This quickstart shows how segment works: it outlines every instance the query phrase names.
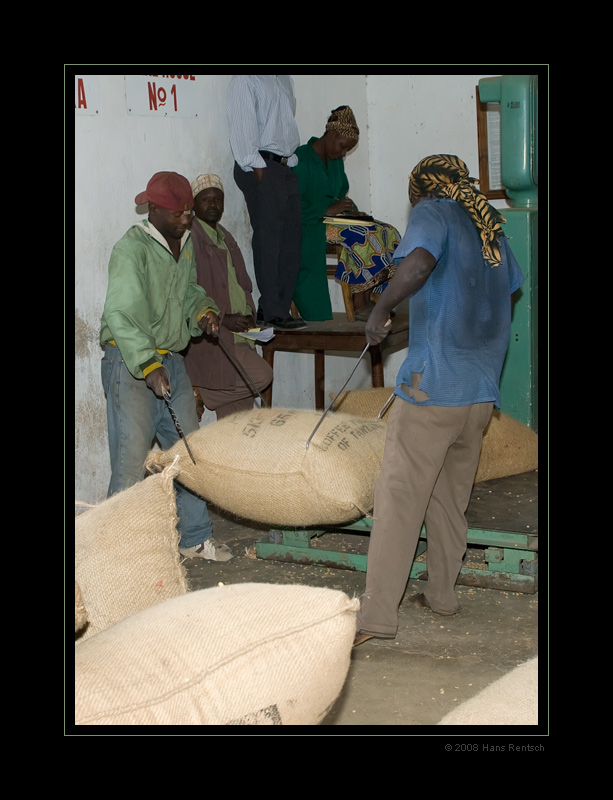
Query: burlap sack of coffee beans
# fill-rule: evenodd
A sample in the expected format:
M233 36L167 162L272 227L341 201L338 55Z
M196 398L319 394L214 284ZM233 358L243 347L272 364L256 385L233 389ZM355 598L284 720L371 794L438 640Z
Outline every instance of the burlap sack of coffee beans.
M333 409L335 413L342 413L367 418L377 418L378 414L382 411L386 403L394 393L394 387L382 387L363 390L350 390L341 393L336 401ZM380 419L386 423L390 406ZM335 395L331 395L331 400L334 396Z
M176 479L192 491L238 517L266 524L305 527L312 525L346 523L372 511L374 484L379 471L384 447L385 425L381 422L340 414L328 414L307 447L306 442L322 416L321 412L273 408L240 412L216 422L189 435L188 442L197 464L192 463L182 440L166 451L150 451L146 466L152 470L165 466L179 456L180 472Z
M530 471L538 469L538 436L536 432L514 418L494 409L490 421L485 429L478 468L475 479L476 483Z
M81 725L317 725L323 720L342 689L349 669L359 601L340 591L321 587L246 583L205 589L176 597L130 616L75 647L75 723Z
M129 615L167 599L187 592L187 580L178 550L177 514L173 478L178 472L177 465L170 465L169 469L158 475L153 475L82 513L75 520L75 579L79 584L89 623L79 631L78 644Z
M518 474L538 469L538 434L527 426L506 414L494 409L491 419L485 430L475 483ZM342 392L335 404L335 412L375 419L395 390L391 387ZM385 424L389 414L389 408L380 420ZM397 397L392 403L404 402Z

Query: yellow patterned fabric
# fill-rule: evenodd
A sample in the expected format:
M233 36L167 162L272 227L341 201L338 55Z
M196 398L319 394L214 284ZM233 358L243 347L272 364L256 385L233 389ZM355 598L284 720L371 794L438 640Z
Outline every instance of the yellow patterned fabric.
M354 114L349 106L341 106L332 111L330 116L327 122L325 130L335 132L341 136L352 139L359 140L359 129Z
M399 232L391 224L375 221L361 223L354 219L345 226L326 225L327 242L342 244L342 248L335 276L336 280L349 285L352 294L369 290L379 294L383 292L397 267L393 264L393 255L401 239Z
M501 225L506 222L498 210L493 207L474 185L478 180L469 176L469 171L465 163L455 155L439 154L429 156L421 160L412 171L409 182L409 195L412 203L426 196L447 197L457 202L468 215L476 226L482 242L482 251L485 261L493 268L501 263L499 240L504 234Z

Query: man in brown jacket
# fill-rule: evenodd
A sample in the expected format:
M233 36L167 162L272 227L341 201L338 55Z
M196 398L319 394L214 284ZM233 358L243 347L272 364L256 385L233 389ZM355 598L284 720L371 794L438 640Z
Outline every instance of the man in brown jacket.
M255 325L255 306L252 296L252 282L247 272L242 254L233 236L219 224L224 210L224 193L221 179L215 174L202 174L191 183L195 216L192 222L191 232L196 264L198 282L216 302L219 308L219 337L234 356L259 392L263 392L272 382L272 369L257 352L253 341L239 335ZM237 412L254 408L254 393L215 338L205 335L192 340L185 356L185 365L193 386L200 418L205 407L216 412L217 420Z

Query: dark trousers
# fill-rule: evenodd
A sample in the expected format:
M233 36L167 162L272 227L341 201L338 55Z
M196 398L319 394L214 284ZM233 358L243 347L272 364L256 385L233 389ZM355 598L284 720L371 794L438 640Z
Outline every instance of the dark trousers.
M260 294L259 307L266 322L278 316L283 319L288 317L301 262L301 204L298 180L292 169L270 159L260 182L254 172L244 172L235 162L234 171L235 181L245 198L253 231L252 245L256 283Z

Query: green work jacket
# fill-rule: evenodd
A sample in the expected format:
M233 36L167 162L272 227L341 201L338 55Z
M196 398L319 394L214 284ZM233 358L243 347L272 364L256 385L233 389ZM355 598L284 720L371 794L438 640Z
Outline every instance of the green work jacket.
M155 361L162 362L160 351L179 352L187 346L191 337L203 334L196 322L208 310L218 311L218 307L197 282L196 268L190 232L186 233L182 239L179 260L175 260L163 236L147 221L143 221L130 228L112 250L108 270L108 288L101 322L100 343L104 345L111 342L117 345L130 372L136 378L144 378L144 373Z

